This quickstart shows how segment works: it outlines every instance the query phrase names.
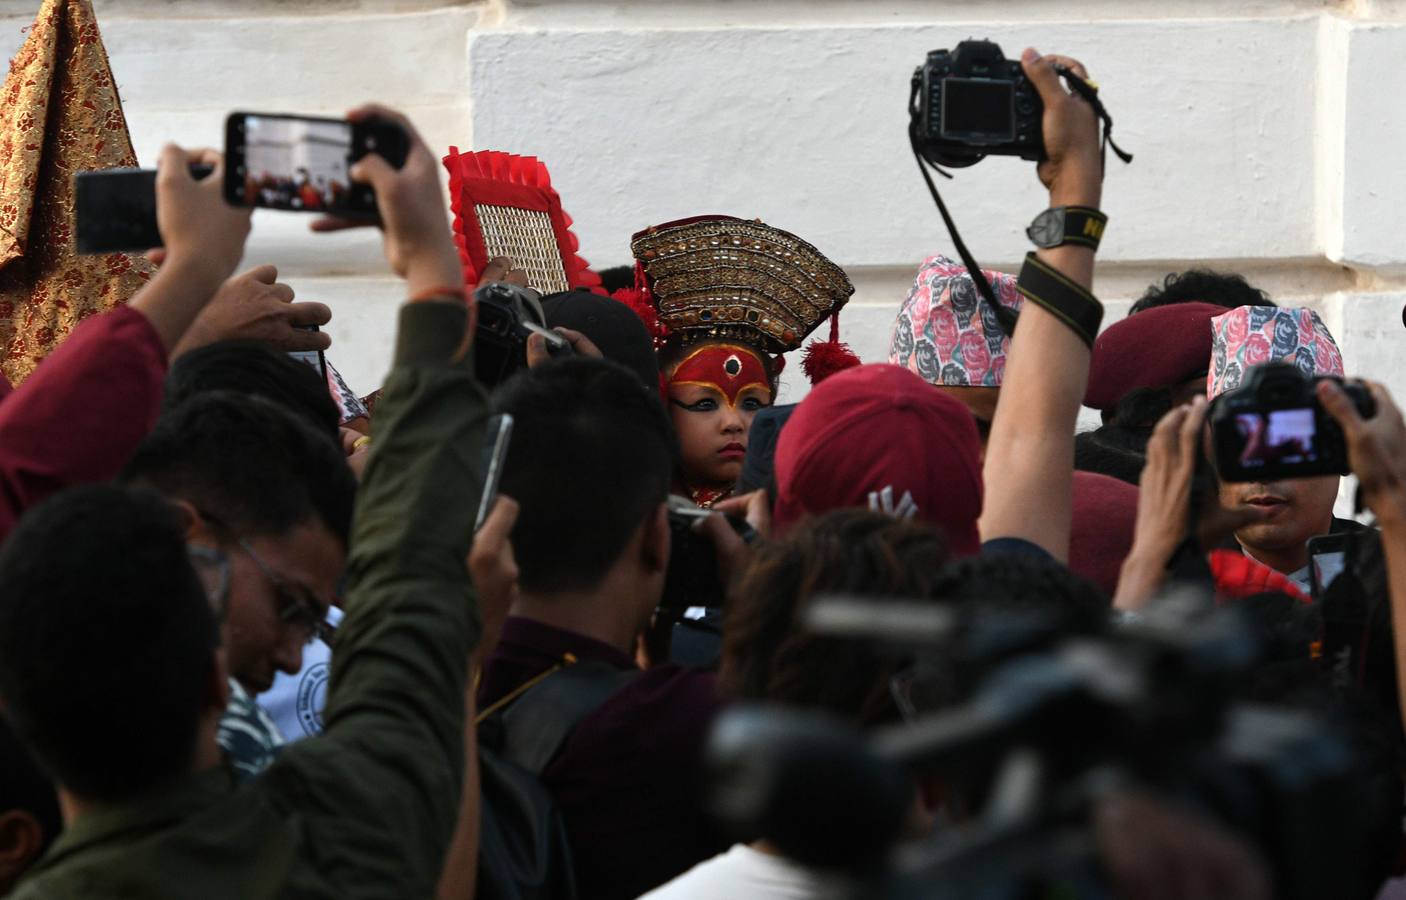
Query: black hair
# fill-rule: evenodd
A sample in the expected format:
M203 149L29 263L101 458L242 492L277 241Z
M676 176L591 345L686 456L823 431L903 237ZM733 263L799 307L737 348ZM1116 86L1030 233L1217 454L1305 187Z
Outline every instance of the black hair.
M643 390L636 375L619 364L600 359L573 356L520 372L499 387L495 395L496 410L514 416L513 432L499 489L521 505L511 538L523 590L544 593L592 589L613 565L636 530L666 500L677 443L656 391Z
M608 293L613 293L617 290L635 287L635 265L619 265L598 270L597 274L601 280L603 289Z
M31 753L4 717L0 715L0 812L19 809L29 812L40 825L42 836L41 851L49 846L62 829L62 820L54 784L41 770Z
M1090 472L1115 478L1137 486L1146 461L1142 453L1132 451L1120 446L1123 436L1112 434L1113 430L1107 426L1096 430L1078 433L1075 437L1074 469L1078 471Z
M900 597L939 602L942 567L948 558L948 545L942 533L928 524L897 519L868 510L844 509L806 520L779 540L762 546L742 579L727 614L720 681L726 692L735 697L826 711L849 721L869 725L898 719L900 713L890 695L890 681L907 662L866 642L814 635L802 623L813 596L830 592L890 598Z
M181 518L173 505L152 491L112 485L94 485L64 491L26 513L0 552L0 695L11 723L55 780L83 798L111 803L140 795L187 772L192 762L200 717L209 706L219 630L216 615L188 559Z
M1231 309L1243 306L1277 306L1265 292L1250 285L1243 276L1230 273L1220 273L1207 269L1193 269L1178 273L1168 273L1160 285L1153 284L1130 308L1129 315L1157 307L1188 302L1204 302Z
M582 289L549 295L541 299L547 327L572 329L581 332L595 344L604 358L621 364L635 373L643 385L651 391L658 391L660 369L652 338L639 316L626 304Z
M226 390L271 400L303 417L317 429L337 439L340 413L324 382L311 367L255 341L229 340L200 347L181 356L174 361L166 379L164 409L173 409L197 394L213 390Z
M345 545L348 541L356 489L355 479L340 448L324 434L282 406L262 398L225 391L208 391L196 394L180 406L166 411L123 469L120 480L152 487L169 497L185 500L241 535L281 535L313 517Z

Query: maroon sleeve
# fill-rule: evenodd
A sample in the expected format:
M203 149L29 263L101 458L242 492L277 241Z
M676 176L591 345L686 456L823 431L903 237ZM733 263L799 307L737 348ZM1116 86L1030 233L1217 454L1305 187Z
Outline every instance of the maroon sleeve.
M167 352L144 314L124 306L81 322L21 385L0 398L0 541L10 532L23 512L55 492L73 485L105 481L114 477L154 424L160 408L167 365Z

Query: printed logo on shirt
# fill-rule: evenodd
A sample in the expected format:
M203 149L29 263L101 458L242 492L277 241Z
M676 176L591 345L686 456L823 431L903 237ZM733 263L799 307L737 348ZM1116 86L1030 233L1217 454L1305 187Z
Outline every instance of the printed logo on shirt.
M894 488L890 485L877 492L870 492L868 496L870 510L882 513L896 519L905 520L912 518L918 511L918 507L910 492L905 490L896 506L894 502Z
M326 703L327 685L330 675L330 665L324 661L310 667L305 671L299 681L296 706L298 720L306 735L310 737L321 734L323 730L322 714Z

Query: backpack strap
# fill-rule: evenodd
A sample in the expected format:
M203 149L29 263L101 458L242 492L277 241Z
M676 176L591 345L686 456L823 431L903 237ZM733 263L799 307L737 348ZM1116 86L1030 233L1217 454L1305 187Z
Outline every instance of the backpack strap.
M635 679L641 673L637 669L621 670L601 662L574 662L551 671L507 705L496 709L487 721L496 720L500 738L499 751L503 757L538 776L554 758L581 720L596 709L615 692Z

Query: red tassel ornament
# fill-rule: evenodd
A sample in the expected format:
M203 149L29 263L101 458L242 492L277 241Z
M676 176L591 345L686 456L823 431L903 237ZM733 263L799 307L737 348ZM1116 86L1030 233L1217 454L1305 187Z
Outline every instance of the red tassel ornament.
M813 386L820 384L823 380L836 373L861 364L861 361L848 345L839 340L838 311L831 318L831 328L829 341L812 341L805 349L802 362L802 369Z

